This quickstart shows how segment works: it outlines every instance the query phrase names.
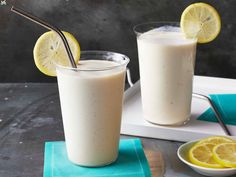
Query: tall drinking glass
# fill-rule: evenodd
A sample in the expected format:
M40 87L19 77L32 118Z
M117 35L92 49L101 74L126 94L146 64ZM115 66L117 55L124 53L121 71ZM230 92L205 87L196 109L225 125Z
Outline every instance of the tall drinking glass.
M146 23L135 26L134 30L137 36L137 40L139 63L141 87L142 107L143 107L144 117L149 122L162 125L181 125L185 123L189 120L191 112L192 86L194 72L196 48L197 39L186 39L184 35L181 31L178 23L166 22L153 23Z
M57 75L60 99L63 122L66 145L68 157L73 163L84 166L91 166L89 167L101 166L109 164L116 160L118 153L122 107L126 68L129 61L129 58L124 55L112 52L100 51L85 51L81 53L81 58L78 67L76 68L57 66Z

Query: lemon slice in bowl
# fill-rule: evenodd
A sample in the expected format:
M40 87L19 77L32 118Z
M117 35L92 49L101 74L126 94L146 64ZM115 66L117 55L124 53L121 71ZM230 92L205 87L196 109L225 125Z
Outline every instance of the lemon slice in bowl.
M33 54L35 63L38 69L43 73L49 76L56 76L56 64L62 65L65 66L71 66L70 63L68 56L63 43L60 37L57 33L53 31L49 31L41 35L37 41L34 47ZM73 35L67 32L63 32L67 40L72 53L76 64L77 63L78 63L80 56L80 46L78 42Z
M236 168L236 143L221 143L223 144L216 145L213 149L213 156L216 162L226 167L229 167Z
M210 143L216 145L223 143L228 143L235 142L235 141L227 137L223 136L212 136L205 138L199 141L197 144Z
M182 12L180 24L181 28L187 38L197 38L199 44L200 43L205 43L210 42L215 39L218 35L220 31L221 27L221 22L220 17L218 13L215 9L215 8L205 3L195 3L190 5Z
M212 151L215 145L210 143L204 143L202 144L195 144L189 151L189 158L192 163L199 166L210 168L224 168L224 166L216 162L213 157L213 153Z

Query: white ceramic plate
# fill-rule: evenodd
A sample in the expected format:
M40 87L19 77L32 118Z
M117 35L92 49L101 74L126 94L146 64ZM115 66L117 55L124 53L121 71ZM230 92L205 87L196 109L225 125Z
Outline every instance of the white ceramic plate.
M177 154L180 160L186 164L194 170L199 173L206 176L219 177L223 177L230 176L236 174L236 168L226 168L220 169L208 168L199 166L192 164L188 158L187 154L188 154L189 149L191 148L193 144L197 142L199 140L194 140L196 141L191 141L184 144L179 147L178 150ZM235 139L235 136L234 138L231 139Z

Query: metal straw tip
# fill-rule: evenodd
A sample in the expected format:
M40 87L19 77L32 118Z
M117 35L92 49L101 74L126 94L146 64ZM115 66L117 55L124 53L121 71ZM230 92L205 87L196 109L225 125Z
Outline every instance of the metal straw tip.
M21 9L17 8L15 8L12 4L11 11L25 18L46 28L47 29L55 31L60 37L63 42L65 48L70 62L72 67L74 68L78 67L77 66L75 62L70 48L67 40L66 39L66 38L60 29L54 26L53 26L37 17Z
M10 10L14 12L20 11L20 9L15 7L16 6L12 5Z
M17 8L16 9L14 5L11 5L11 6L10 10L14 12L16 12Z

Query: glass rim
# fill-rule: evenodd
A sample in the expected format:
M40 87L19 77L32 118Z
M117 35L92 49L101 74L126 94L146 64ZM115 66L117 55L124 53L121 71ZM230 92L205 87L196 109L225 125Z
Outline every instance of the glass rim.
M163 24L168 24L173 26L177 26L180 27L180 22L174 21L150 21L152 22L147 22L141 23L134 25L133 30L136 35L139 35L145 33L143 32L139 32L141 31L137 30L139 27L146 26L150 25L150 28L152 24L153 26L155 25L157 26L162 24L165 25ZM145 32L147 32L146 30Z
M65 66L55 63L56 69L62 69L66 70L81 71L91 72L100 71L104 71L111 70L116 68L125 66L129 63L130 59L126 55L119 53L110 51L96 50L85 50L80 52L80 60L82 56L87 54L94 55L104 55L103 58L97 60L97 61L101 60L102 61L112 61L119 65L95 69L86 69L74 68L70 66ZM106 54L107 56L116 57L120 57L120 60L110 60L105 58ZM86 59L89 60L93 60L92 56L91 59ZM121 63L117 62L119 61L124 61Z

